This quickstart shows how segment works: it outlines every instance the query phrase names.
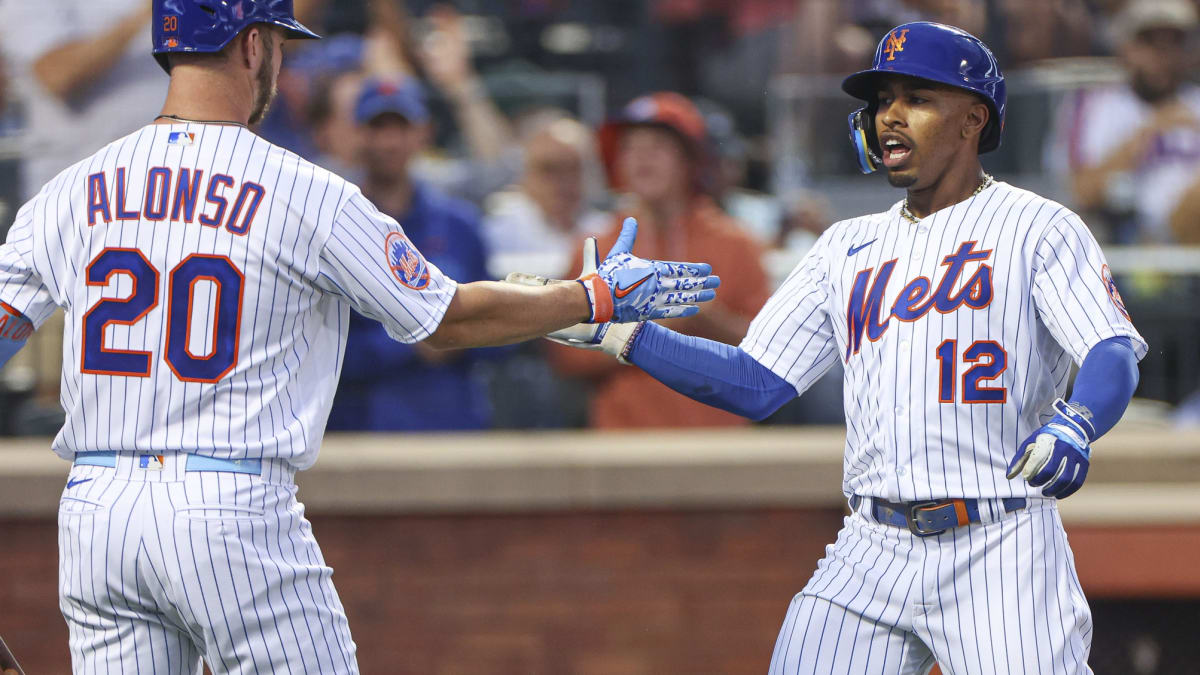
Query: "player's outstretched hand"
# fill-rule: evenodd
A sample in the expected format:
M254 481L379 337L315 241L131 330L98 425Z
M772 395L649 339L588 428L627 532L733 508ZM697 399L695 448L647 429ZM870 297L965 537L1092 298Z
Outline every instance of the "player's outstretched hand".
M691 316L699 311L698 303L711 301L720 282L719 277L711 275L711 266L703 263L683 263L641 259L630 254L637 232L637 221L632 218L626 218L618 239L603 262L598 261L596 238L589 237L584 241L582 275L578 280L587 289L593 320L547 334L549 340L575 347L603 351L626 363L623 357L642 322L653 319ZM516 272L505 277L508 282L535 286L564 281ZM607 297L611 297L611 311L603 308Z
M1009 464L1007 476L1011 480L1020 474L1031 486L1038 487L1045 485L1042 495L1063 499L1075 493L1082 485L1086 478L1090 462L1090 444L1095 432L1089 417L1079 408L1060 399L1054 402L1053 406L1057 414L1022 443L1017 454Z
M551 333L545 336L549 340L573 347L606 352L627 364L621 357L628 343L642 322L634 323L605 323L580 323ZM575 283L571 281L561 280L520 272L512 272L505 278L506 282L533 286L560 283ZM584 279L589 275L595 275L596 263L596 238L588 237L584 244Z
M618 239L603 261L598 261L594 240L585 243L583 273L580 280L588 290L588 296L593 305L593 317L588 323L603 323L607 321L622 323L689 316L699 312L698 303L711 301L720 282L719 277L712 276L710 264L649 260L636 257L631 252L637 233L637 221L633 218L626 218ZM602 311L608 299L611 299L611 312Z

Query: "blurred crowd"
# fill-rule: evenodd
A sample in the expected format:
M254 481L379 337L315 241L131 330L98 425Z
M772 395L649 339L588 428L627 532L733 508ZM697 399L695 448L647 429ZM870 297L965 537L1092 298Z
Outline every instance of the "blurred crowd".
M297 15L326 39L288 45L277 99L258 134L352 180L383 211L396 219L427 258L456 280L500 279L513 270L561 277L578 273L581 239L596 235L604 252L625 216L637 216L642 229L634 252L644 257L710 261L724 282L716 302L694 317L672 321L679 331L736 345L778 281L777 260L796 260L847 205L833 203L812 180L777 180L782 146L767 102L774 82L786 77L839 76L865 67L885 30L906 20L929 19L964 27L991 44L1010 76L1010 92L1042 86L1051 110L1037 155L1037 179L1064 186L1062 199L1085 216L1103 243L1153 245L1200 244L1200 105L1197 0L517 0L444 3L421 0L295 0ZM451 430L500 428L722 426L749 422L679 397L636 369L544 342L494 349L444 352L392 342L378 323L353 315L340 387L328 427L332 430ZM150 0L0 0L0 238L19 204L65 166L154 119L168 81L149 54ZM57 401L62 325L50 323L0 376L0 434L54 432L62 420ZM766 423L840 423L841 373L835 370L806 395L787 406ZM1052 86L1018 75L1047 65L1074 76ZM1200 398L1179 407L1200 424ZM844 128L817 131L840 142ZM1182 396L1200 382L1180 383Z

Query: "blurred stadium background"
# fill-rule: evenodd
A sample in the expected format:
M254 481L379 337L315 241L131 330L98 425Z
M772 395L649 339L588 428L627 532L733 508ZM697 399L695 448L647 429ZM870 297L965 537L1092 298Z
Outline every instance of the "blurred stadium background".
M401 0L295 0L300 18L328 39L289 46L277 102L258 133L354 180L407 228L427 256L458 279L497 278L512 270L567 274L583 235L608 232L624 213L661 214L663 195L609 181L615 156L596 141L604 123L638 116L638 96L699 116L701 129L676 127L695 189L680 217L655 224L657 251L694 250L702 237L732 252L722 266L752 281L723 295L721 308L679 329L735 343L763 300L830 222L888 207L900 196L878 177L857 175L845 138L845 115L857 105L837 87L843 75L866 65L881 34L903 20L932 19L967 28L993 46L1009 78L1009 109L1003 146L983 163L998 178L1057 199L1081 213L1103 245L1133 319L1149 343L1137 397L1119 428L1100 442L1088 487L1061 506L1096 623L1091 665L1097 675L1196 673L1200 648L1200 340L1200 53L1194 0ZM764 673L787 602L804 584L840 524L841 389L838 372L760 425L690 406L647 378L540 344L443 356L384 342L366 321L357 323L321 461L299 479L301 495L342 594L366 673ZM25 198L66 165L154 118L168 81L149 56L149 0L0 0L0 238ZM57 608L55 506L67 468L47 447L63 416L58 403L61 336L51 323L0 374L0 631L33 674L68 672L67 631ZM615 405L625 401L666 401L649 417L623 414ZM362 105L371 92L385 100L387 119Z

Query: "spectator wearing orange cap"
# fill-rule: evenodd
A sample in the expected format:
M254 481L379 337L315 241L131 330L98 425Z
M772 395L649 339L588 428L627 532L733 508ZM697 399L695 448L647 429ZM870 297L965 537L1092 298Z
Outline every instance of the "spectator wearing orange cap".
M599 131L600 152L613 189L624 194L613 217L611 230L598 238L600 251L606 251L615 241L625 216L637 217L640 230L634 254L670 260L706 259L723 281L719 297L696 316L663 322L677 331L737 345L746 333L750 321L769 294L767 276L761 262L763 250L707 193L713 168L709 155L704 120L693 103L675 93L657 93L635 99ZM726 426L746 424L746 420L678 395L637 369L622 368L604 354L557 347L551 357L560 373L593 379L595 386L589 412L591 426L603 428L628 427Z

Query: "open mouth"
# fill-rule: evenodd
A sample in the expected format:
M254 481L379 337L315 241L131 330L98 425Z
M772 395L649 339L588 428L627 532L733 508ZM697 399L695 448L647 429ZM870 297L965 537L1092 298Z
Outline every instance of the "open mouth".
M912 152L912 149L902 141L894 138L889 138L882 143L884 165L889 168L895 168L901 165L908 159Z

